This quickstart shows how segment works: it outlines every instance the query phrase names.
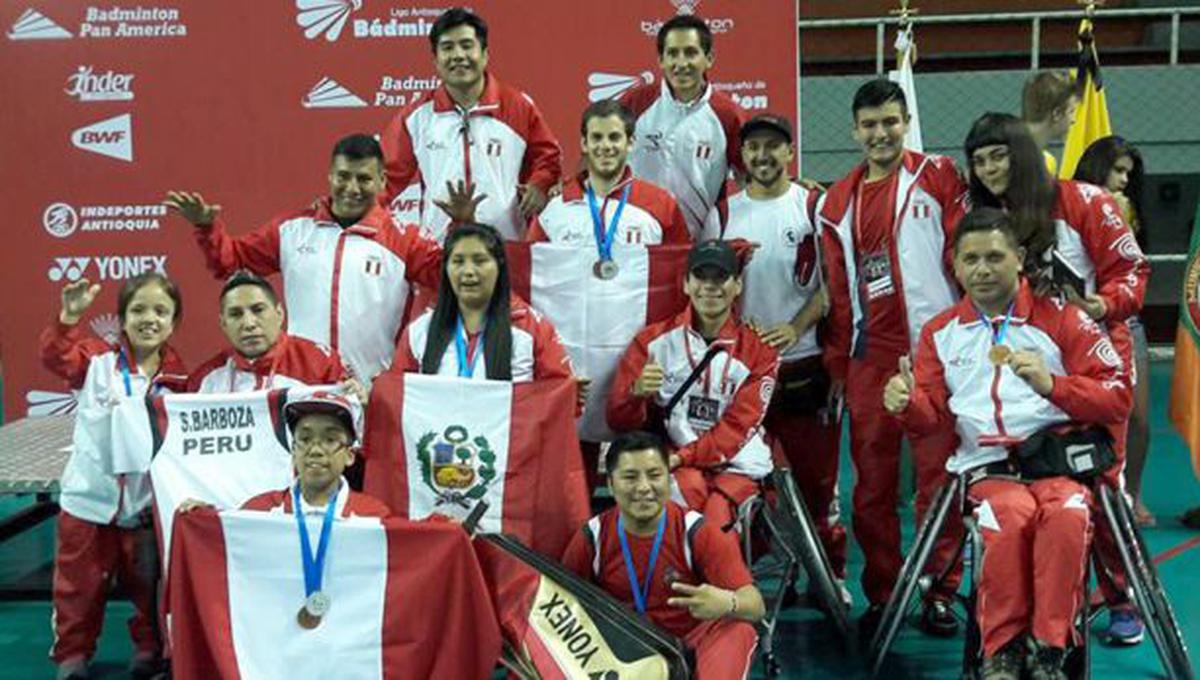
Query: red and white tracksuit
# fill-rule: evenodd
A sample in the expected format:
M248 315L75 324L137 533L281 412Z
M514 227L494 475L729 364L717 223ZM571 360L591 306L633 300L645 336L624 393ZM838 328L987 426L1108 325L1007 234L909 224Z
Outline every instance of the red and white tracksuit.
M742 558L734 535L724 532L711 520L671 503L666 503L667 521L660 554L653 574L646 576L654 537L626 535L639 584L649 581L646 615L652 622L684 640L696 653L696 677L700 680L740 680L747 676L757 642L757 631L749 622L727 616L702 623L692 617L686 608L674 607L666 603L673 594L671 583L679 581L693 585L705 583L733 591L754 582ZM632 606L634 601L617 532L618 508L613 508L591 519L569 544L562 560L563 565L582 578L599 586L618 600Z
M994 366L987 356L1005 316L993 317L985 325L972 301L965 299L931 320L923 329L914 367L915 385L903 420L916 432L953 429L959 437L958 448L946 467L956 473L1008 459L1010 446L1047 427L1068 422L1109 426L1126 418L1133 398L1122 360L1107 334L1079 308L1033 295L1027 282L1021 282L1003 344L1015 350L1031 350L1040 354L1053 378L1052 392L1044 398L1006 365ZM1015 637L1028 631L1048 646L1063 647L1075 636L1074 618L1085 594L1084 575L1089 554L1090 492L1086 486L1066 477L1045 478L1027 485L1009 478L986 477L968 489L985 546L977 605L985 656L990 656Z
M150 377L141 372L128 347L110 345L86 334L78 327L55 323L44 330L41 337L43 365L79 391L72 453L61 478L53 591L53 626L55 638L50 654L55 663L92 658L103 622L105 605L113 579L120 581L136 609L127 623L136 653L159 654L162 648L154 607L158 562L153 531L148 523L151 493L148 475L116 475L105 471L106 462L111 465L111 427L108 416L117 400L182 389L186 376L181 359L169 345L162 348L159 373Z
M553 326L549 320L516 296L509 298L512 338L511 361L512 382L529 382L535 380L572 377L573 372L570 360ZM415 320L406 328L397 348L392 371L420 373L433 312L429 310ZM488 358L484 352L484 333L470 334L467 340L467 361L473 365L472 379L486 380ZM450 337L437 371L438 375L459 376L458 358L453 329L449 329ZM476 353L484 353L479 358L475 358Z
M916 507L918 522L946 477L943 465L954 448L953 433L909 434L882 407L882 391L888 379L897 372L898 358L911 352L923 324L957 299L957 286L951 275L952 225L957 224L963 182L950 158L905 151L901 167L890 177L867 184L865 163L832 186L817 206L830 302L824 358L832 380L845 382L845 398L851 420L851 454L856 474L853 501L853 531L865 555L863 587L870 604L882 604L888 600L901 566L899 518L897 512L901 437L909 437L917 479ZM939 545L929 570L938 571L955 553L957 524L952 522ZM943 584L947 595L957 584L957 572Z
M629 187L629 196L620 216L613 242L632 245L687 244L691 239L683 215L671 194L656 185L633 177L631 170L627 167L620 182L604 196L595 196L603 226L607 231L625 189ZM597 249L592 215L586 194L585 184L587 177L586 172L565 183L561 194L552 199L540 215L534 218L525 240L544 241Z
M1127 323L1141 311L1147 289L1150 267L1119 207L1107 192L1095 185L1068 180L1060 180L1054 213L1057 249L1085 278L1087 292L1103 298L1107 315L1101 320L1127 369L1126 376L1131 382L1135 379L1132 340ZM1097 523L1096 550L1103 570L1098 579L1101 591L1110 606L1128 605L1124 572L1116 543L1106 521ZM1126 438L1130 418L1128 414L1111 428L1120 463L1104 477L1113 486L1122 489Z
M728 217L722 237L727 240L743 239L754 245L753 255L743 270L743 292L740 299L742 319L766 330L792 321L821 289L819 246L820 233L815 226L816 193L792 183L782 196L757 200L744 191L729 198ZM835 417L823 420L818 413L792 413L781 407L777 390L775 403L769 408L764 422L773 447L784 456L816 526L816 530L836 573L844 578L846 533L840 522L837 489L841 422ZM779 373L780 390L788 373L805 380L813 372L824 372L815 323L796 342L782 351Z
M422 193L421 223L426 232L441 243L451 221L433 202L447 199L447 183L474 183L477 195L488 196L477 206L476 221L494 226L506 240L522 240L527 224L518 207L518 185L534 185L545 193L561 179L561 147L530 96L501 82L488 72L481 98L469 111L460 109L443 86L420 98L399 112L390 122L380 138L386 159L389 202L403 194L415 178L420 178Z
M779 356L759 339L756 332L730 317L710 344L694 329L694 312L690 306L671 319L645 327L635 338L621 359L608 397L607 422L616 432L645 428L652 417L663 416L667 435L682 463L672 475L687 506L703 513L717 527L728 527L739 504L758 491L758 481L773 470L770 450L764 439L762 422L775 385ZM631 392L635 381L651 358L664 369L665 377L660 390L648 397L637 397ZM669 414L660 413L708 351L711 344L720 349Z
M312 386L337 384L349 377L337 352L305 339L280 333L275 344L268 351L253 359L247 359L231 348L224 350L194 370L188 378L188 392L225 393L308 385Z
M636 137L628 159L634 175L663 188L674 196L682 209L693 241L719 237L724 210L726 183L730 168L743 168L738 143L739 132L744 118L742 109L725 94L717 91L709 84L696 100L686 104L677 100L665 81L638 86L623 94L619 100L636 115Z
M225 278L241 267L262 275L282 273L284 302L288 313L288 331L293 335L336 348L353 374L368 388L373 377L388 367L407 312L413 285L436 291L440 279L441 248L414 226L397 226L383 207L374 205L355 225L342 228L332 216L327 196L310 208L273 219L253 232L235 237L229 235L225 224L219 217L211 228L196 228L195 235L211 272Z

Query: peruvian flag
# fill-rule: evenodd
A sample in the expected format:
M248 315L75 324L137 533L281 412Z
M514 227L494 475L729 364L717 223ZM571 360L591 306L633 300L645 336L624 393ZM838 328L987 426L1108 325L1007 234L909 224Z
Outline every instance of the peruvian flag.
M619 268L616 276L608 281L597 277L592 270L598 258L595 248L549 243L508 243L507 248L512 290L550 319L571 359L576 373L591 379L590 393L579 426L579 437L585 441L608 441L614 437L605 420L605 402L620 358L638 331L647 325L678 314L688 304L682 288L689 245L643 246L614 243L613 258Z
M490 505L479 524L480 531L508 533L541 553L557 558L588 517L589 507L579 446L574 427L575 391L573 381L564 379L519 383L388 372L375 379L366 418L364 491L388 504L394 514L411 519L422 519L434 514L463 519L481 499Z
M219 678L322 678L457 679L489 677L500 650L500 636L486 584L467 535L457 525L362 518L340 519L333 524L321 589L330 596L331 607L316 629L304 629L296 621L306 595L296 522L292 515L272 512L196 510L177 519L167 594L170 606L173 677L179 680Z

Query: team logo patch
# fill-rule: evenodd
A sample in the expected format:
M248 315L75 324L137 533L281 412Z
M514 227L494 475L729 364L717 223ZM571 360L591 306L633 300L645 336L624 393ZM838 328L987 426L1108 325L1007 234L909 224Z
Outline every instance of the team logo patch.
M1200 256L1194 254L1183 275L1183 292L1182 301L1184 312L1184 317L1190 326L1193 335L1200 335Z
M1097 186L1092 184L1080 182L1076 184L1079 194L1084 201L1086 203L1090 204L1093 199L1104 194L1104 190Z
M1111 250L1116 250L1124 259L1134 261L1139 261L1143 259L1144 255L1139 246L1134 235L1130 232L1126 232L1113 243L1110 247Z
M1122 362L1120 357L1112 344L1107 337L1102 337L1092 346L1088 353L1090 355L1094 354L1101 362L1108 366L1116 368L1122 368Z
M769 405L772 397L775 386L775 380L772 378L765 378L760 385L760 400L765 405Z
M701 142L696 145L695 158L702 160L710 160L714 152L710 143L705 142Z
M378 256L370 255L366 257L365 264L365 270L368 275L376 276L380 276L382 272L382 260Z
M438 496L437 505L450 503L468 508L484 496L488 487L496 477L496 456L486 438L480 435L472 438L466 426L450 425L440 435L434 431L427 432L419 440L417 446L423 482Z

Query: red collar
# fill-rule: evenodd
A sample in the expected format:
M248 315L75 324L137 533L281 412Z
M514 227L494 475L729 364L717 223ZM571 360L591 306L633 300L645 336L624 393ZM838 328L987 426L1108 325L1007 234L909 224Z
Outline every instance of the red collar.
M479 99L468 113L474 114L482 114L499 108L500 102L500 83L486 71L484 75L485 81L484 88ZM440 113L456 111L458 106L449 93L444 83L433 94L434 109L435 113Z
M589 174L584 170L564 185L562 192L562 198L564 202L570 202L583 200L586 192L585 183ZM632 170L627 163L620 180L603 198L607 198L623 190L626 185L634 181Z
M700 96L691 102L685 103L676 98L665 77L663 77L661 83L661 96L681 107L690 107L699 105L708 102L711 97L713 90L711 82L706 80L704 89Z
M231 348L229 353L237 370L249 372L257 376L269 375L276 366L279 359L286 351L290 336L285 332L281 331L274 345L265 352L257 357L252 359L247 358Z
M368 210L355 224L345 228L347 232L374 238L379 231L391 225L391 216L387 209L377 201ZM331 207L332 200L330 196L325 196L318 200L313 217L314 220L320 223L328 223L340 227L340 224L332 212Z
M840 220L846 213L860 184L865 177L868 169L867 161L863 161L858 165L847 175L832 186L825 196L825 207L822 211L823 215L834 215ZM916 173L924 159L925 155L905 149L902 156L901 169L911 174Z
M1032 311L1034 300L1032 289L1023 275L1020 280L1012 315L1012 320L1024 320L1028 318ZM958 318L961 323L966 324L979 320L979 311L968 295L964 295L958 303Z

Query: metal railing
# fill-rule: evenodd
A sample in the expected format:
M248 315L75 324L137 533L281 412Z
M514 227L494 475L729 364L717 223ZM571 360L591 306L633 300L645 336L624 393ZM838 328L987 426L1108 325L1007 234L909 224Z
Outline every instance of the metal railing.
M926 25L1030 22L1030 69L1037 70L1040 66L1041 29L1043 20L1080 20L1085 13L1080 10L973 14L911 15L906 19L914 26ZM820 29L875 27L876 73L882 76L885 72L886 56L890 53L886 40L887 26L901 26L901 17L879 17L800 20L797 27L800 31ZM1169 65L1177 65L1179 57L1179 37L1181 18L1185 16L1200 17L1200 7L1170 7L1166 8L1127 9L1097 9L1093 17L1099 23L1109 18L1170 17Z

